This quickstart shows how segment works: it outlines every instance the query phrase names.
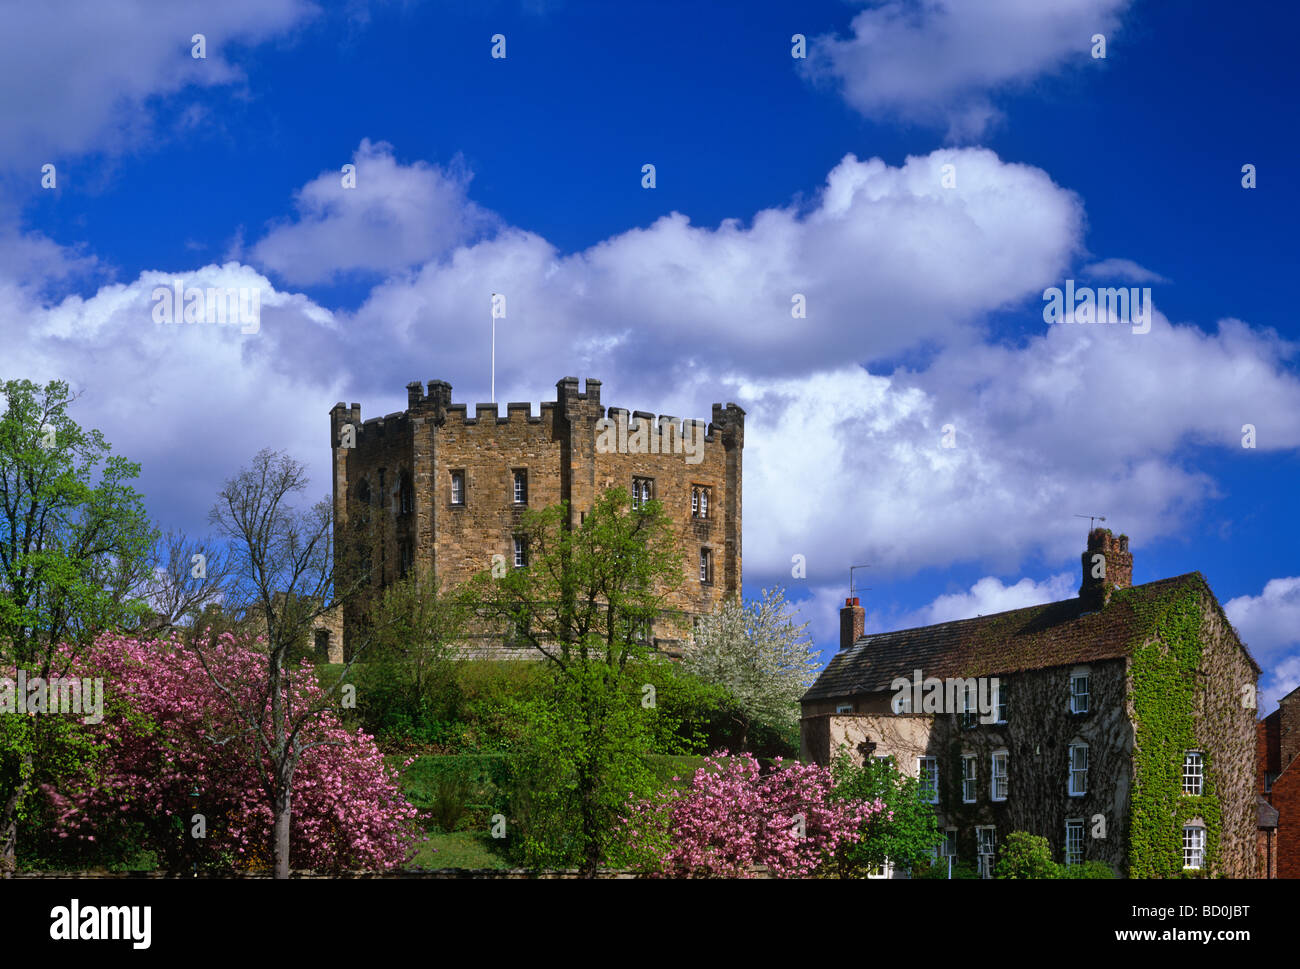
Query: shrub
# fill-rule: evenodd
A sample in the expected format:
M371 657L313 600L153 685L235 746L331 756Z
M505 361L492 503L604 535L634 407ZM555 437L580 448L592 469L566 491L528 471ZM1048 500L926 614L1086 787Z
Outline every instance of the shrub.
M943 841L937 825L934 807L920 789L917 779L900 774L892 759L856 765L842 747L832 767L836 797L847 800L868 801L880 800L885 806L884 814L869 818L856 841L846 842L837 854L836 863L842 875L859 876L889 861L904 868L915 868L928 864L933 849Z
M1077 864L1060 866L1061 878L1070 879L1114 879L1115 875L1111 867L1103 862L1093 860Z
M1059 866L1052 860L1050 847L1045 837L1019 832L1012 832L1007 837L994 870L994 877L1002 879L1053 879L1062 877Z
M449 771L441 774L434 782L434 797L431 816L443 832L452 832L465 812L471 789L470 778L462 771Z

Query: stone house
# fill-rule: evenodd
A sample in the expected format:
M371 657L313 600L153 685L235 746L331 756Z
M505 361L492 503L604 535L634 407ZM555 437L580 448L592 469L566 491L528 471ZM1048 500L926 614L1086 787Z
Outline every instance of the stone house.
M1258 788L1260 821L1259 850L1261 869L1267 877L1300 878L1300 687L1279 700L1279 708L1258 723Z
M1046 837L1059 862L1102 861L1123 877L1252 876L1257 874L1256 734L1254 693L1259 671L1200 572L1133 586L1128 538L1101 528L1090 531L1078 598L914 629L863 636L864 611L854 598L841 611L841 649L802 699L801 755L825 765L843 749L856 759L892 757L903 772L918 778L934 804L945 839L937 854L972 864L988 878L1005 835L1019 830Z
M496 403L479 403L471 417L466 404L452 402L452 386L444 381L408 384L407 410L362 422L359 404L336 404L330 411L336 558L351 521L362 517L383 526L365 565L377 590L411 572L438 585L454 585L495 566L524 567L527 551L517 533L524 512L568 501L571 524L578 525L601 492L618 485L630 493L634 504L659 499L676 526L684 571L682 584L669 596L665 617L648 632L656 648L678 655L693 616L710 613L724 600L738 598L741 588L743 408L714 403L710 422L601 406L601 381L587 378L583 393L575 376L557 381L555 401L543 402L535 415L529 403L508 402L504 417ZM532 655L512 649L503 630L478 630L467 645L472 654L502 658ZM343 616L344 652L360 615L360 605L348 605Z

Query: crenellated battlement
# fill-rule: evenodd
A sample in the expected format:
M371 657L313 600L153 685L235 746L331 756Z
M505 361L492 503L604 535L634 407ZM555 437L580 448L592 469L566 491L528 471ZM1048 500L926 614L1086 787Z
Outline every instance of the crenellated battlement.
M714 421L692 418L679 418L674 415L663 414L656 417L652 412L632 411L621 407L609 406L605 419L613 425L620 440L639 434L655 435L659 437L661 446L655 449L654 453L666 453L662 447L664 440L691 439L701 435L705 443L725 443L723 435L743 426L744 411L733 403L724 407L720 404L714 404ZM642 422L649 425L642 431Z

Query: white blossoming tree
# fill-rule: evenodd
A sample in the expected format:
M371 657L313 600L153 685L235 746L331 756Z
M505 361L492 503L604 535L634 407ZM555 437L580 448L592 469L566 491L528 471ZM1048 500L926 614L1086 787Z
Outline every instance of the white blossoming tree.
M742 746L747 743L749 730L754 723L766 723L788 732L797 729L800 697L814 681L820 662L817 651L805 634L808 623L797 623L797 610L786 601L783 589L763 590L761 601L727 602L712 614L697 620L694 650L688 650L682 662L688 672L728 690L740 710Z

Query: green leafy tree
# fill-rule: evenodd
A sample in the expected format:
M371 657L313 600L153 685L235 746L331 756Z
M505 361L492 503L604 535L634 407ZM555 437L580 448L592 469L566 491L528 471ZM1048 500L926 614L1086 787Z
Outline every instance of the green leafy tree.
M695 632L695 647L683 657L683 668L704 680L724 687L736 701L742 746L746 750L751 726L760 723L772 724L788 732L798 731L799 699L815 679L820 660L813 644L806 636L807 623L797 623L794 607L786 602L783 589L764 590L760 601L722 603L716 612L697 621Z
M440 588L431 578L413 573L385 587L367 616L372 640L367 653L358 714L373 732L398 740L427 740L444 717L455 716L459 690L457 671L462 657L459 647L476 608L467 588Z
M528 704L528 750L524 759L532 783L523 785L519 802L529 817L523 846L531 864L578 864L588 877L617 850L620 813L631 797L648 796L656 784L645 759L654 747L653 720L643 702L641 669L650 653L647 631L665 609L665 596L683 573L671 524L657 500L633 510L626 490L612 489L602 494L577 522L566 503L523 515L518 533L526 541L527 565L495 578L479 576L484 617L511 630L514 640L537 651L551 665L552 689Z
M140 466L114 454L99 430L84 431L68 414L74 399L66 383L55 380L44 386L25 380L4 381L5 408L0 423L0 677L22 669L30 679L61 675L100 631L137 625L149 609L140 594L150 578L151 549L158 536L148 522L141 495L130 484L139 474ZM8 717L0 736L0 873L16 869L20 820L30 812L33 791L45 776L75 768L80 758L59 742L68 733L58 717Z
M837 858L841 875L858 876L884 865L887 860L902 868L924 866L929 860L935 847L942 842L933 805L926 799L916 779L902 774L891 758L856 764L846 748L842 748L832 765L836 797L844 799L882 800L885 811L865 823L860 841L842 847Z

